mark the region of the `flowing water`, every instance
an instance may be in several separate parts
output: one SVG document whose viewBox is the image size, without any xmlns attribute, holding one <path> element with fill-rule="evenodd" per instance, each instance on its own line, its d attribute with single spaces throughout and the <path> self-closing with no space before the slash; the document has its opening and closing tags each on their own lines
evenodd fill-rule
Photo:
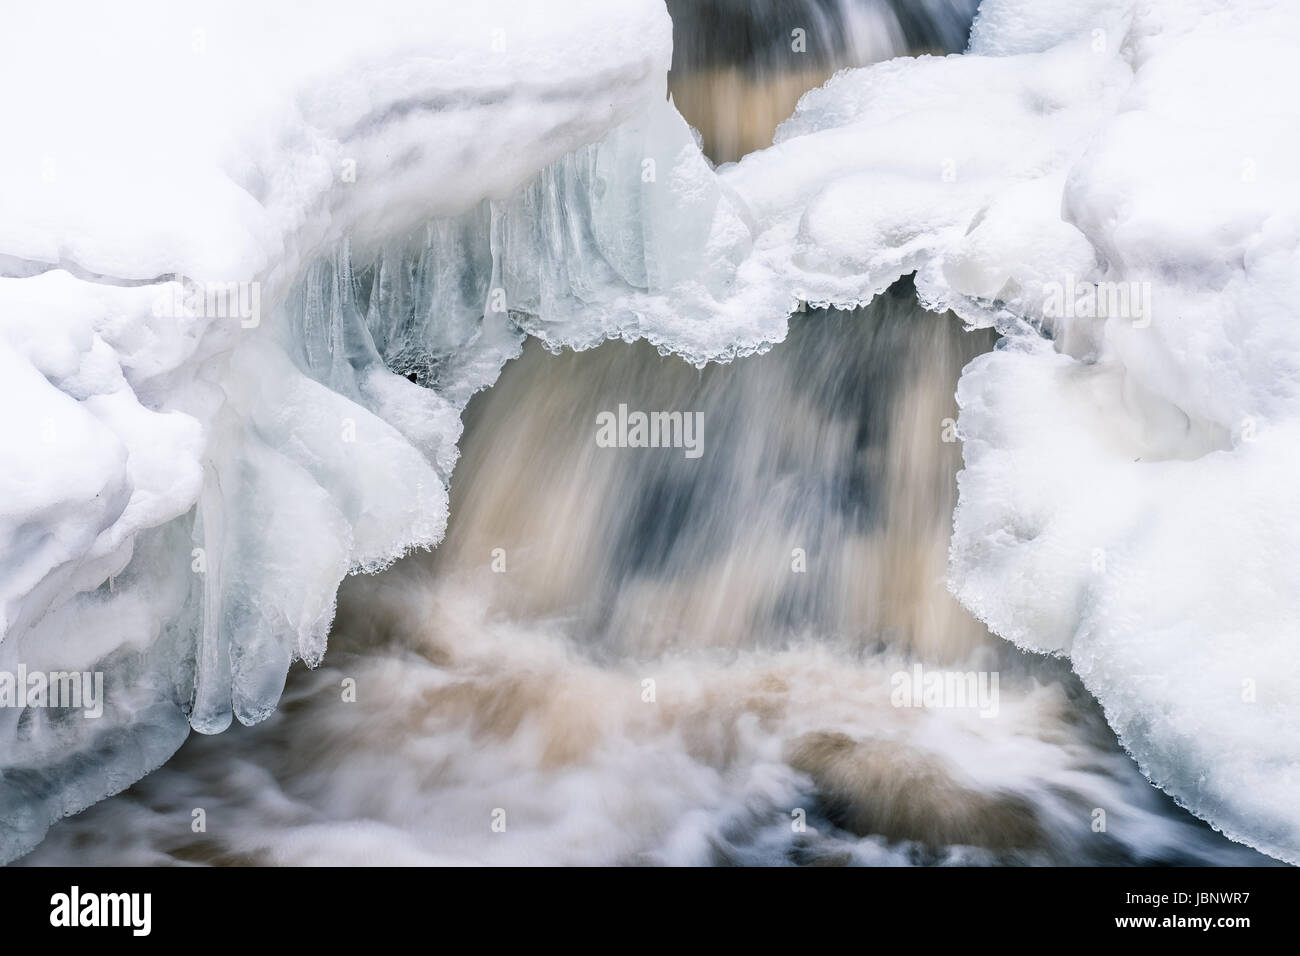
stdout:
<svg viewBox="0 0 1300 956">
<path fill-rule="evenodd" d="M 961 447 L 951 439 L 955 384 L 964 364 L 995 344 L 989 332 L 966 332 L 955 317 L 921 311 L 907 280 L 859 312 L 796 314 L 788 339 L 765 355 L 698 370 L 642 344 L 612 342 L 590 352 L 552 356 L 533 343 L 468 407 L 446 541 L 379 574 L 348 579 L 324 665 L 292 672 L 279 712 L 260 725 L 191 739 L 167 765 L 120 795 L 58 825 L 25 863 L 425 863 L 624 864 L 1267 863 L 1185 814 L 1141 777 L 1064 661 L 1023 654 L 991 635 L 952 600 L 943 583 Z M 713 112 L 742 120 L 714 123 L 704 138 L 717 160 L 769 140 L 774 91 L 808 87 L 812 74 L 899 46 L 944 48 L 965 3 L 912 5 L 952 14 L 928 32 L 898 27 L 901 4 L 828 2 L 734 4 L 717 0 L 680 15 L 675 89 L 713 90 Z M 679 412 L 698 427 L 684 447 L 601 447 L 598 419 L 619 411 Z M 784 45 L 792 16 L 820 16 L 846 39 L 805 70 L 766 60 L 753 33 L 765 23 Z M 899 699 L 920 674 L 972 674 L 986 694 L 973 701 Z M 703 63 L 706 36 L 729 38 Z"/>
<path fill-rule="evenodd" d="M 674 25 L 674 49 L 669 88 L 680 111 L 702 134 L 704 152 L 717 163 L 735 161 L 750 151 L 770 145 L 775 127 L 792 113 L 801 94 L 824 83 L 836 70 L 867 65 L 901 55 L 958 53 L 964 49 L 979 0 L 667 0 Z"/>
<path fill-rule="evenodd" d="M 917 307 L 907 282 L 861 312 L 797 315 L 788 340 L 768 354 L 698 371 L 645 346 L 613 342 L 591 352 L 553 356 L 533 346 L 469 407 L 447 541 L 376 576 L 349 579 L 325 665 L 293 673 L 280 711 L 264 724 L 191 740 L 169 764 L 121 795 L 59 825 L 27 862 L 153 863 L 623 863 L 1254 862 L 1256 858 L 1175 809 L 1118 749 L 1098 710 L 1061 662 L 1022 654 L 991 636 L 952 601 L 942 582 L 960 446 L 941 439 L 959 369 L 992 340 Z M 634 410 L 699 412 L 698 449 L 598 447 L 596 417 L 623 404 Z M 999 675 L 995 707 L 896 707 L 894 688 L 915 667 Z"/>
</svg>

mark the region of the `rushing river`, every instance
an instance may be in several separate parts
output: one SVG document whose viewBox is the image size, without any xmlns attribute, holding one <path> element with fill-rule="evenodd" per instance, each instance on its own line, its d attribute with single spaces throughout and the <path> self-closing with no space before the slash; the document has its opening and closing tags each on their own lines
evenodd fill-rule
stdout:
<svg viewBox="0 0 1300 956">
<path fill-rule="evenodd" d="M 698 370 L 642 344 L 610 343 L 586 353 L 552 355 L 532 343 L 467 410 L 446 541 L 379 574 L 348 579 L 324 665 L 293 670 L 278 712 L 263 724 L 190 740 L 168 764 L 118 796 L 58 825 L 25 863 L 925 864 L 929 863 L 1258 864 L 1267 860 L 1218 836 L 1148 784 L 1064 662 L 1021 653 L 990 634 L 952 599 L 943 583 L 961 447 L 953 431 L 955 384 L 965 363 L 994 344 L 993 336 L 920 309 L 906 280 L 861 311 L 796 314 L 787 340 L 764 355 Z M 678 2 L 673 94 L 717 162 L 765 144 L 798 95 L 836 69 L 906 52 L 960 50 L 971 15 L 969 2 Z M 603 415 L 622 423 L 638 412 L 681 413 L 677 447 L 609 447 L 597 438 Z M 806 61 L 789 44 L 798 28 L 809 38 Z M 931 700 L 926 677 L 950 681 Z"/>
</svg>

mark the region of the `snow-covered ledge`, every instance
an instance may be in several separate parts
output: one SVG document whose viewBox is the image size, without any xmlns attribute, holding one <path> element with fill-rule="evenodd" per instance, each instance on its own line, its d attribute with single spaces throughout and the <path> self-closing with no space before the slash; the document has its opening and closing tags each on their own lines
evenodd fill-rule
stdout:
<svg viewBox="0 0 1300 956">
<path fill-rule="evenodd" d="M 446 481 L 460 428 L 456 403 L 380 368 L 364 368 L 344 395 L 309 379 L 281 349 L 276 317 L 311 261 L 343 241 L 355 250 L 515 193 L 545 167 L 664 98 L 672 27 L 660 0 L 332 3 L 298 10 L 241 0 L 221 6 L 219 19 L 199 3 L 36 4 L 11 11 L 0 44 L 5 141 L 0 160 L 0 390 L 10 423 L 0 441 L 0 672 L 105 672 L 103 715 L 18 706 L 0 707 L 0 860 L 33 845 L 50 822 L 128 785 L 169 757 L 192 726 L 209 732 L 271 712 L 292 659 L 320 659 L 341 577 L 438 541 L 446 524 Z"/>
<path fill-rule="evenodd" d="M 1003 637 L 1039 651 L 1068 654 L 1128 750 L 1155 783 L 1231 837 L 1299 863 L 1300 506 L 1292 488 L 1300 423 L 1300 197 L 1293 174 L 1300 120 L 1293 107 L 1300 14 L 1290 0 L 985 0 L 967 55 L 899 60 L 841 74 L 804 98 L 771 147 L 714 172 L 662 95 L 669 27 L 658 2 L 491 3 L 475 9 L 354 10 L 276 26 L 248 8 L 248 39 L 216 34 L 161 6 L 138 24 L 103 22 L 102 50 L 70 47 L 53 13 L 7 33 L 1 62 L 14 89 L 48 77 L 51 96 L 6 101 L 22 150 L 0 154 L 0 257 L 12 279 L 0 280 L 0 385 L 14 414 L 0 474 L 1 667 L 102 667 L 111 673 L 99 738 L 66 719 L 0 712 L 7 855 L 37 839 L 49 820 L 125 785 L 164 759 L 189 729 L 262 716 L 274 703 L 289 660 L 319 658 L 339 577 L 440 537 L 460 403 L 517 348 L 518 326 L 556 346 L 640 337 L 697 362 L 725 359 L 779 342 L 795 300 L 855 306 L 912 271 L 923 302 L 1007 333 L 1002 348 L 971 363 L 959 385 L 964 456 L 950 582 L 962 602 Z M 153 307 L 170 274 L 198 283 L 258 279 L 268 320 L 256 327 Z M 51 50 L 106 59 L 103 88 L 64 90 Z M 215 67 L 182 65 L 252 43 Z"/>
</svg>

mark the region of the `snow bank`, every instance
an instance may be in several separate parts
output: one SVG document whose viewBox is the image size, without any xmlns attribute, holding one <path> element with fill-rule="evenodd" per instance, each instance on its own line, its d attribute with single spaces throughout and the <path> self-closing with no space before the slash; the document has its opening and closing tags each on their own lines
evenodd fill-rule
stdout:
<svg viewBox="0 0 1300 956">
<path fill-rule="evenodd" d="M 247 6 L 238 31 L 162 5 L 150 17 L 76 11 L 104 22 L 65 38 L 61 10 L 27 11 L 0 51 L 11 86 L 45 91 L 4 107 L 24 149 L 4 154 L 0 225 L 0 376 L 9 403 L 32 414 L 6 435 L 0 486 L 1 667 L 101 663 L 113 676 L 103 723 L 3 711 L 5 856 L 35 841 L 49 820 L 121 787 L 166 758 L 191 724 L 206 731 L 266 715 L 293 657 L 319 660 L 339 578 L 440 538 L 460 405 L 515 353 L 523 330 L 557 348 L 639 337 L 701 364 L 771 347 L 797 302 L 856 306 L 911 271 L 924 304 L 1006 332 L 1003 347 L 968 366 L 959 388 L 966 459 L 951 555 L 953 591 L 998 633 L 1030 649 L 1066 653 L 1150 778 L 1229 835 L 1300 862 L 1298 711 L 1288 691 L 1300 677 L 1300 516 L 1287 488 L 1299 429 L 1298 192 L 1286 175 L 1300 132 L 1288 102 L 1300 16 L 1280 0 L 1090 0 L 1084 4 L 986 0 L 967 55 L 895 61 L 841 74 L 803 99 L 771 148 L 714 171 L 662 93 L 670 27 L 658 2 L 582 2 L 364 9 L 289 23 Z M 260 320 L 241 286 L 231 318 L 216 319 L 186 293 L 258 281 Z M 104 66 L 102 86 L 72 88 L 61 55 Z"/>
<path fill-rule="evenodd" d="M 1300 862 L 1300 713 L 1294 691 L 1300 678 L 1300 512 L 1292 488 L 1300 426 L 1300 249 L 1300 192 L 1292 171 L 1300 124 L 1291 103 L 1300 17 L 1291 4 L 1139 4 L 1123 33 L 1107 32 L 1113 58 L 1133 71 L 1116 109 L 1070 165 L 1051 209 L 1085 238 L 1096 257 L 1086 272 L 1062 258 L 1017 269 L 999 248 L 1029 216 L 1009 219 L 984 241 L 974 229 L 956 258 L 975 272 L 1000 257 L 1010 280 L 1023 285 L 1006 307 L 1053 328 L 1056 347 L 1027 337 L 971 366 L 961 385 L 962 427 L 968 438 L 952 554 L 954 591 L 998 632 L 1028 647 L 1067 652 L 1123 742 L 1153 780 L 1225 833 L 1293 863 Z M 1150 308 L 1103 315 L 1042 316 L 1041 275 L 1145 288 Z M 954 269 L 950 284 L 956 292 L 975 292 Z"/>
<path fill-rule="evenodd" d="M 389 370 L 329 305 L 346 278 L 319 266 L 340 247 L 363 248 L 518 192 L 538 171 L 663 98 L 672 27 L 658 0 L 339 5 L 286 12 L 243 0 L 234 4 L 50 4 L 13 11 L 0 42 L 0 69 L 11 91 L 0 111 L 7 136 L 0 167 L 0 394 L 14 419 L 0 440 L 0 669 L 104 671 L 106 710 L 97 720 L 63 708 L 0 707 L 0 860 L 34 844 L 50 821 L 124 787 L 168 758 L 188 732 L 259 720 L 273 709 L 292 660 L 319 661 L 343 575 L 382 567 L 409 548 L 437 543 L 446 523 L 446 479 L 456 458 L 460 406 L 517 347 L 518 334 L 500 316 L 494 352 L 477 332 L 482 360 L 440 391 L 421 388 Z"/>
<path fill-rule="evenodd" d="M 922 301 L 1008 333 L 998 350 L 971 363 L 958 387 L 965 460 L 951 554 L 952 590 L 996 632 L 1027 648 L 1067 654 L 1150 779 L 1227 834 L 1291 862 L 1300 862 L 1300 714 L 1292 689 L 1300 679 L 1300 510 L 1290 489 L 1300 420 L 1300 246 L 1300 192 L 1291 173 L 1300 127 L 1288 93 L 1296 86 L 1300 12 L 1282 2 L 1025 3 L 985 2 L 967 56 L 894 62 L 843 74 L 805 97 L 773 147 L 720 172 L 720 179 L 761 226 L 753 245 L 764 269 L 737 297 L 771 301 L 782 287 L 809 299 L 849 306 L 875 295 L 900 274 L 915 270 Z"/>
</svg>

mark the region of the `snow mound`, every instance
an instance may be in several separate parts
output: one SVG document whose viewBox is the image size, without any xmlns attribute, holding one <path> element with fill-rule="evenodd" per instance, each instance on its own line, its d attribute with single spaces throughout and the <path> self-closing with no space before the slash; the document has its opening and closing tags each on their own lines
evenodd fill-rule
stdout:
<svg viewBox="0 0 1300 956">
<path fill-rule="evenodd" d="M 331 4 L 299 18 L 241 0 L 214 10 L 201 3 L 140 3 L 125 11 L 94 4 L 52 4 L 15 10 L 0 41 L 0 68 L 9 88 L 35 94 L 7 97 L 0 118 L 9 133 L 0 168 L 0 392 L 17 421 L 0 440 L 0 672 L 99 671 L 105 675 L 104 713 L 93 720 L 69 708 L 0 707 L 0 860 L 36 843 L 50 822 L 130 784 L 168 758 L 189 732 L 260 720 L 273 710 L 292 660 L 320 661 L 342 577 L 382 567 L 412 547 L 433 546 L 443 535 L 461 404 L 517 349 L 519 332 L 500 323 L 497 340 L 476 332 L 476 352 L 441 389 L 424 389 L 392 371 L 348 322 L 344 274 L 322 267 L 344 248 L 380 248 L 389 238 L 517 194 L 538 172 L 663 98 L 672 25 L 656 0 L 571 0 L 560 6 L 527 2 Z"/>
<path fill-rule="evenodd" d="M 68 38 L 59 6 L 21 11 L 0 52 L 11 88 L 41 87 L 42 96 L 8 98 L 3 119 L 23 148 L 0 155 L 0 381 L 11 407 L 30 410 L 0 444 L 0 668 L 103 668 L 110 676 L 104 719 L 84 722 L 53 711 L 0 710 L 2 857 L 35 843 L 48 822 L 129 783 L 168 757 L 187 731 L 261 719 L 276 703 L 289 661 L 320 659 L 339 579 L 440 539 L 462 405 L 533 333 L 554 348 L 640 337 L 699 364 L 767 349 L 798 302 L 854 307 L 913 271 L 922 303 L 1005 333 L 1001 348 L 972 362 L 958 386 L 965 459 L 951 552 L 951 588 L 994 631 L 1027 648 L 1067 655 L 1149 778 L 1228 835 L 1300 863 L 1300 719 L 1291 689 L 1300 678 L 1300 510 L 1289 490 L 1300 426 L 1300 191 L 1290 173 L 1300 134 L 1292 105 L 1300 11 L 1283 0 L 1088 0 L 1084 3 L 985 0 L 966 55 L 898 60 L 840 74 L 805 97 L 771 148 L 714 171 L 663 93 L 671 25 L 654 0 L 573 0 L 561 6 L 495 1 L 487 4 L 381 5 L 289 22 L 244 2 L 237 17 L 206 25 L 200 7 L 162 5 L 138 15 L 76 10 L 98 21 Z M 53 50 L 103 68 L 95 88 L 73 87 Z M 95 156 L 87 142 L 125 147 Z"/>
<path fill-rule="evenodd" d="M 1300 10 L 1283 2 L 990 3 L 984 3 L 966 55 L 895 62 L 843 74 L 805 96 L 772 147 L 720 172 L 720 178 L 763 227 L 753 243 L 767 270 L 755 286 L 792 288 L 811 301 L 855 305 L 913 270 L 923 303 L 1006 333 L 998 349 L 971 362 L 958 386 L 965 460 L 951 552 L 950 585 L 961 601 L 997 633 L 1028 649 L 1067 654 L 1145 774 L 1226 834 L 1290 862 L 1300 862 L 1300 711 L 1290 690 L 1300 679 L 1300 513 L 1291 489 L 1300 417 L 1300 193 L 1289 162 L 1300 143 L 1300 121 L 1287 101 L 1299 78 L 1292 51 L 1300 40 Z"/>
</svg>

